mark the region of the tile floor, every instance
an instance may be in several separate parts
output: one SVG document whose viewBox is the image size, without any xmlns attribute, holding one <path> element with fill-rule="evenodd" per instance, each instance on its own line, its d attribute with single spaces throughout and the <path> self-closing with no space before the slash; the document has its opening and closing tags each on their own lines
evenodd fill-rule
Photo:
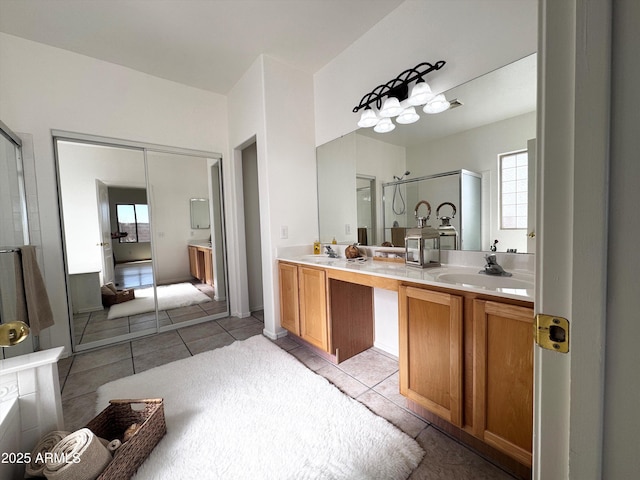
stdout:
<svg viewBox="0 0 640 480">
<path fill-rule="evenodd" d="M 509 480 L 513 477 L 407 410 L 404 399 L 398 392 L 398 365 L 396 359 L 372 348 L 338 365 L 333 365 L 291 339 L 285 337 L 274 342 L 318 374 L 325 377 L 345 393 L 361 402 L 375 413 L 383 417 L 414 438 L 426 452 L 424 459 L 409 478 L 413 480 L 447 479 L 500 479 Z M 60 360 L 59 371 L 66 428 L 72 430 L 82 427 L 94 414 L 97 388 L 104 383 L 199 353 L 221 347 L 263 332 L 263 318 L 261 312 L 257 312 L 251 317 L 242 319 L 230 317 L 180 329 Z"/>
</svg>

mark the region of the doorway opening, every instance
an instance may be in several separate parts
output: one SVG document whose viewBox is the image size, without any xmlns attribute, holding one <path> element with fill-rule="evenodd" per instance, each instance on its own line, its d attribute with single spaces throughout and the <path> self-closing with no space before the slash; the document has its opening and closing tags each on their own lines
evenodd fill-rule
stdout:
<svg viewBox="0 0 640 480">
<path fill-rule="evenodd" d="M 264 303 L 263 296 L 261 240 L 260 210 L 257 153 L 256 143 L 253 142 L 241 150 L 242 166 L 242 183 L 244 210 L 245 244 L 245 255 L 247 267 L 249 310 L 253 316 L 264 322 Z"/>
</svg>

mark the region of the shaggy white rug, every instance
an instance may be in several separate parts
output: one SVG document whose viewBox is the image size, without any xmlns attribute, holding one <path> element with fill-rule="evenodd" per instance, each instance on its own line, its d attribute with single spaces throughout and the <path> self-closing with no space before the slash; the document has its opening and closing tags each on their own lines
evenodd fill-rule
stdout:
<svg viewBox="0 0 640 480">
<path fill-rule="evenodd" d="M 275 480 L 292 479 L 406 479 L 425 454 L 416 441 L 342 392 L 263 336 L 257 335 L 246 340 L 168 364 L 106 384 L 98 389 L 97 413 L 106 407 L 109 399 L 163 397 L 168 432 L 138 471 L 134 479 L 271 479 Z"/>
<path fill-rule="evenodd" d="M 158 304 L 158 310 L 166 310 L 208 302 L 212 299 L 190 283 L 179 283 L 176 284 L 157 286 Z M 135 289 L 135 299 L 111 306 L 107 315 L 107 319 L 119 318 L 154 311 L 155 307 L 153 287 L 148 288 Z"/>
</svg>

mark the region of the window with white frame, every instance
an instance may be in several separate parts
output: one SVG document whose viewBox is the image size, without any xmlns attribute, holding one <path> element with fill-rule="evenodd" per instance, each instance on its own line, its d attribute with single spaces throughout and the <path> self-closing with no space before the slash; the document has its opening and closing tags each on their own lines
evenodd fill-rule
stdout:
<svg viewBox="0 0 640 480">
<path fill-rule="evenodd" d="M 523 150 L 499 155 L 500 189 L 500 229 L 508 230 L 513 229 L 527 229 L 528 193 L 528 155 L 526 150 Z"/>
</svg>

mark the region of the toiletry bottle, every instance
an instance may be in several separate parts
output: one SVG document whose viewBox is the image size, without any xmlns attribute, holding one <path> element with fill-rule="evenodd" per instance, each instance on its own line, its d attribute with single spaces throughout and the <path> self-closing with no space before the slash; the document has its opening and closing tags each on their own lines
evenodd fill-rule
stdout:
<svg viewBox="0 0 640 480">
<path fill-rule="evenodd" d="M 321 246 L 320 242 L 316 240 L 314 243 L 313 248 L 313 253 L 316 254 L 316 255 L 321 253 Z"/>
<path fill-rule="evenodd" d="M 334 236 L 331 243 L 335 245 L 336 243 L 337 245 L 337 242 L 335 238 Z"/>
</svg>

